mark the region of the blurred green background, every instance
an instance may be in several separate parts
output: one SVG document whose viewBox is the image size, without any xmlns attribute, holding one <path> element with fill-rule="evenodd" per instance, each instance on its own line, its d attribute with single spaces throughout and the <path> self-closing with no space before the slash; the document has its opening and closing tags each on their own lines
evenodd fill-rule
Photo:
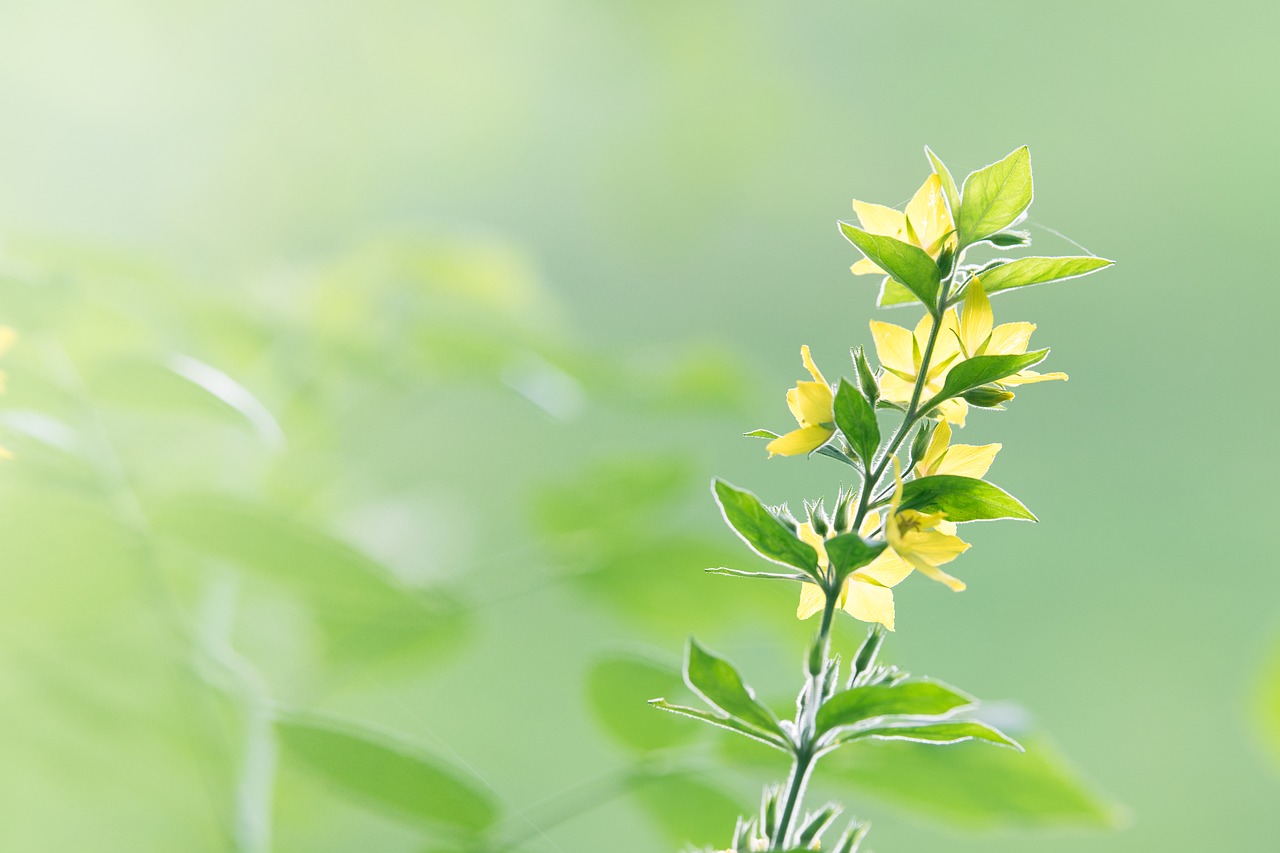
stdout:
<svg viewBox="0 0 1280 853">
<path fill-rule="evenodd" d="M 741 431 L 790 423 L 782 400 L 807 342 L 830 377 L 848 371 L 847 346 L 867 343 L 875 285 L 846 271 L 858 254 L 835 233 L 852 196 L 898 205 L 927 175 L 926 142 L 960 175 L 1028 143 L 1038 184 L 1030 219 L 1037 254 L 1076 254 L 1069 238 L 1119 263 L 1102 275 L 996 299 L 997 318 L 1033 321 L 1070 383 L 1024 389 L 1009 414 L 973 416 L 963 440 L 1005 443 L 991 478 L 1026 501 L 1043 523 L 977 526 L 957 571 L 971 586 L 961 597 L 915 579 L 903 586 L 889 659 L 1021 708 L 990 708 L 1033 746 L 1023 762 L 960 746 L 944 766 L 911 749 L 865 750 L 815 783 L 873 821 L 877 851 L 1264 849 L 1280 831 L 1280 774 L 1266 738 L 1280 742 L 1280 586 L 1273 532 L 1273 260 L 1278 133 L 1274 5 L 1231 1 L 1172 12 L 1168 4 L 899 4 L 296 2 L 41 2 L 0 6 L 0 320 L 18 329 L 0 421 L 0 438 L 16 455 L 0 476 L 0 848 L 7 850 L 463 851 L 476 830 L 529 851 L 648 851 L 727 840 L 732 818 L 786 768 L 639 704 L 665 692 L 688 634 L 732 658 L 762 692 L 786 709 L 809 628 L 792 619 L 794 591 L 701 575 L 706 565 L 758 566 L 721 525 L 705 486 L 714 472 L 775 502 L 835 492 L 845 473 L 831 460 L 772 460 Z"/>
</svg>

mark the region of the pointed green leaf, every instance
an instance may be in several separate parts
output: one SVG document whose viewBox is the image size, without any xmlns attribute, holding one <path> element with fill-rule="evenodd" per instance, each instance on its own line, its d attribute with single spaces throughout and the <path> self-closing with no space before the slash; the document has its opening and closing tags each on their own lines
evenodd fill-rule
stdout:
<svg viewBox="0 0 1280 853">
<path fill-rule="evenodd" d="M 887 275 L 882 281 L 880 290 L 877 299 L 877 307 L 894 307 L 919 303 L 918 298 L 908 289 Z"/>
<path fill-rule="evenodd" d="M 949 745 L 971 740 L 979 740 L 1023 751 L 1021 745 L 997 729 L 980 722 L 964 720 L 928 723 L 910 723 L 894 725 L 877 726 L 852 732 L 838 739 L 842 743 L 865 739 L 909 741 L 937 745 Z"/>
<path fill-rule="evenodd" d="M 1021 354 L 999 355 L 978 355 L 961 362 L 950 369 L 941 391 L 926 404 L 926 409 L 949 398 L 959 396 L 972 389 L 1007 377 L 1037 364 L 1045 359 L 1049 352 L 1048 348 Z"/>
<path fill-rule="evenodd" d="M 954 475 L 936 475 L 909 480 L 904 484 L 901 507 L 926 513 L 941 512 L 952 522 L 1005 519 L 1039 520 L 1023 504 L 1000 488 L 984 480 Z"/>
<path fill-rule="evenodd" d="M 705 573 L 717 575 L 744 578 L 760 578 L 804 582 L 808 580 L 807 576 L 799 573 L 779 573 L 743 571 L 725 567 L 706 568 Z"/>
<path fill-rule="evenodd" d="M 851 743 L 827 757 L 821 765 L 828 781 L 845 783 L 854 790 L 949 824 L 976 829 L 1064 826 L 1116 827 L 1118 809 L 1103 797 L 1044 739 L 1021 737 L 1026 753 L 1005 749 L 990 749 L 986 744 L 962 743 L 942 750 L 928 744 L 869 739 Z"/>
<path fill-rule="evenodd" d="M 887 546 L 886 542 L 867 542 L 856 532 L 847 532 L 826 540 L 825 545 L 830 565 L 839 581 L 854 571 L 870 563 L 884 551 Z"/>
<path fill-rule="evenodd" d="M 787 527 L 772 514 L 754 494 L 737 488 L 717 478 L 713 483 L 713 492 L 727 523 L 757 554 L 771 561 L 796 568 L 815 578 L 817 574 L 817 553 L 812 547 L 798 539 Z"/>
<path fill-rule="evenodd" d="M 1024 145 L 1000 161 L 971 173 L 965 180 L 956 223 L 961 248 L 970 245 L 1002 230 L 1015 222 L 1033 201 L 1032 173 L 1028 149 Z"/>
<path fill-rule="evenodd" d="M 944 684 L 926 680 L 911 680 L 894 684 L 887 684 L 857 687 L 835 694 L 820 707 L 817 716 L 817 730 L 820 734 L 841 727 L 853 725 L 868 719 L 891 715 L 938 716 L 974 704 L 972 698 Z"/>
<path fill-rule="evenodd" d="M 775 714 L 757 701 L 752 690 L 744 684 L 741 677 L 731 663 L 708 652 L 692 639 L 688 643 L 685 670 L 685 675 L 688 686 L 715 708 L 752 726 L 774 735 L 784 736 Z"/>
<path fill-rule="evenodd" d="M 839 226 L 845 237 L 862 251 L 864 255 L 904 286 L 931 310 L 935 306 L 941 275 L 937 265 L 928 253 L 913 245 L 885 236 L 872 234 L 845 222 L 840 222 Z"/>
<path fill-rule="evenodd" d="M 276 721 L 276 732 L 284 753 L 324 779 L 337 789 L 397 817 L 434 824 L 441 824 L 472 832 L 478 832 L 490 826 L 498 816 L 495 806 L 479 785 L 443 763 L 385 735 L 361 732 L 333 722 L 289 714 Z"/>
<path fill-rule="evenodd" d="M 980 275 L 985 292 L 989 295 L 1002 291 L 1039 284 L 1059 281 L 1080 277 L 1112 265 L 1113 261 L 1099 257 L 1084 256 L 1080 257 L 1024 257 L 993 267 Z"/>
<path fill-rule="evenodd" d="M 960 196 L 954 179 L 948 168 L 943 162 L 927 145 L 924 150 L 930 162 L 933 172 L 939 176 L 944 194 L 953 217 L 960 206 Z"/>
<path fill-rule="evenodd" d="M 845 379 L 841 379 L 834 401 L 834 416 L 836 424 L 865 465 L 870 466 L 880 443 L 880 433 L 877 418 L 870 404 L 860 391 Z"/>
<path fill-rule="evenodd" d="M 705 722 L 717 727 L 732 731 L 780 750 L 789 751 L 785 741 L 779 737 L 768 734 L 735 718 L 697 709 L 672 704 L 661 698 L 649 700 L 648 704 L 652 707 Z"/>
</svg>

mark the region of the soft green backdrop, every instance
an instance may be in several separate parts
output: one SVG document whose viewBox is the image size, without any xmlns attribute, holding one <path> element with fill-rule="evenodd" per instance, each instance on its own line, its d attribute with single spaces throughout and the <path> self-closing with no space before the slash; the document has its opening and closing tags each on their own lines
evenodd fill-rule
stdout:
<svg viewBox="0 0 1280 853">
<path fill-rule="evenodd" d="M 1083 772 L 1127 808 L 1126 829 L 972 835 L 863 799 L 877 851 L 1265 849 L 1280 832 L 1280 779 L 1259 735 L 1260 678 L 1280 631 L 1273 469 L 1277 147 L 1275 6 L 1262 3 L 897 4 L 294 2 L 38 2 L 0 7 L 0 225 L 6 321 L 23 335 L 10 358 L 5 440 L 20 456 L 4 469 L 0 840 L 4 849 L 264 850 L 421 850 L 431 836 L 339 795 L 253 737 L 261 696 L 391 731 L 485 780 L 507 814 L 549 824 L 527 850 L 669 849 L 635 798 L 616 799 L 552 825 L 575 802 L 539 803 L 582 782 L 589 793 L 630 760 L 584 703 L 591 662 L 623 649 L 672 664 L 687 633 L 732 656 L 766 695 L 787 696 L 806 629 L 790 623 L 791 595 L 698 574 L 711 561 L 751 562 L 722 529 L 703 486 L 713 472 L 778 501 L 836 488 L 843 473 L 827 460 L 772 460 L 740 431 L 788 425 L 781 393 L 798 375 L 801 342 L 837 375 L 849 344 L 866 343 L 875 286 L 846 272 L 857 253 L 835 233 L 852 196 L 899 204 L 926 174 L 926 142 L 961 174 L 1028 143 L 1037 172 L 1031 229 L 1043 254 L 1075 253 L 1054 230 L 1119 263 L 1113 271 L 996 300 L 999 317 L 1033 320 L 1070 383 L 1025 389 L 1008 415 L 974 417 L 964 439 L 1005 443 L 992 476 L 1040 514 L 1042 525 L 981 526 L 957 571 L 971 586 L 961 597 L 917 581 L 902 588 L 892 659 L 990 697 L 1017 700 Z M 446 643 L 377 663 L 381 604 L 357 631 L 327 630 L 351 615 L 338 582 L 308 616 L 272 578 L 260 589 L 223 564 L 182 573 L 162 541 L 153 560 L 112 537 L 82 487 L 127 527 L 236 552 L 247 530 L 173 498 L 189 490 L 235 496 L 316 526 L 389 567 L 397 583 L 439 596 Z M 177 351 L 230 373 L 270 411 L 195 429 L 181 395 L 146 372 Z M 234 716 L 200 693 L 224 640 L 251 662 Z M 751 803 L 765 770 L 719 771 L 704 776 Z M 267 525 L 260 549 L 214 555 L 247 565 L 288 537 Z M 95 474 L 43 455 L 62 436 Z M 651 522 L 634 504 L 674 482 Z M 134 563 L 159 566 L 160 585 L 132 572 Z"/>
</svg>

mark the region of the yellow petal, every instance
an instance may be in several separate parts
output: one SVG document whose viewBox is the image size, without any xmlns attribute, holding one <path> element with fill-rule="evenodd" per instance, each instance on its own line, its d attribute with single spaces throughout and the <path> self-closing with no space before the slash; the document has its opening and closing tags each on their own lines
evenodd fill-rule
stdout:
<svg viewBox="0 0 1280 853">
<path fill-rule="evenodd" d="M 913 356 L 913 334 L 902 327 L 876 320 L 871 320 L 870 327 L 879 360 L 886 368 L 915 376 L 916 371 Z"/>
<path fill-rule="evenodd" d="M 853 264 L 850 268 L 851 273 L 855 275 L 866 275 L 870 274 L 885 275 L 885 271 L 879 267 L 868 258 L 862 258 Z"/>
<path fill-rule="evenodd" d="M 885 587 L 894 587 L 913 572 L 913 566 L 890 548 L 886 548 L 879 556 L 868 565 L 857 570 L 854 574 L 871 578 Z"/>
<path fill-rule="evenodd" d="M 829 385 L 822 374 L 818 369 L 811 356 L 810 348 L 806 345 L 802 345 L 801 349 L 802 361 L 815 382 L 825 385 Z"/>
<path fill-rule="evenodd" d="M 908 403 L 911 398 L 915 383 L 914 376 L 909 382 L 894 373 L 886 372 L 881 378 L 881 397 L 888 402 Z"/>
<path fill-rule="evenodd" d="M 864 537 L 870 536 L 880 525 L 880 512 L 872 510 L 866 514 L 859 529 L 859 534 Z"/>
<path fill-rule="evenodd" d="M 901 504 L 904 488 L 899 461 L 895 455 L 891 459 L 894 477 L 895 485 L 890 501 L 890 505 L 886 513 L 885 530 L 890 547 L 897 548 L 897 540 L 901 540 L 897 519 L 898 509 Z"/>
<path fill-rule="evenodd" d="M 894 604 L 892 590 L 874 583 L 861 580 L 855 575 L 849 578 L 845 586 L 846 598 L 842 608 L 859 621 L 880 623 L 890 631 L 894 631 Z"/>
<path fill-rule="evenodd" d="M 806 521 L 798 525 L 797 536 L 804 542 L 814 548 L 817 553 L 819 567 L 824 569 L 829 565 L 823 537 L 816 532 L 810 522 Z"/>
<path fill-rule="evenodd" d="M 796 614 L 799 619 L 804 620 L 823 610 L 825 603 L 825 596 L 822 590 L 816 584 L 802 583 L 801 594 Z"/>
<path fill-rule="evenodd" d="M 1021 354 L 1026 352 L 1031 335 L 1036 328 L 1035 324 L 1027 322 L 1017 322 L 999 325 L 991 333 L 991 340 L 987 347 L 986 354 L 994 355 L 1007 354 Z"/>
<path fill-rule="evenodd" d="M 931 473 L 938 475 L 950 475 L 975 478 L 979 479 L 985 476 L 1002 445 L 995 443 L 981 446 L 954 445 L 949 448 L 945 456 Z"/>
<path fill-rule="evenodd" d="M 960 325 L 957 310 L 953 308 L 943 314 L 941 324 L 931 360 L 931 376 L 935 374 L 936 367 L 956 358 L 961 355 L 960 338 Z M 921 338 L 921 348 L 925 345 L 927 339 Z M 924 332 L 927 336 L 927 327 Z"/>
<path fill-rule="evenodd" d="M 930 251 L 936 258 L 936 253 L 941 247 L 940 243 L 935 249 L 933 245 L 954 228 L 943 197 L 941 180 L 937 174 L 930 174 L 908 204 L 905 213 L 917 231 L 920 247 Z"/>
<path fill-rule="evenodd" d="M 792 410 L 801 426 L 810 426 L 833 422 L 833 395 L 829 385 L 824 382 L 810 382 L 802 381 L 797 383 L 795 390 L 795 405 Z M 790 394 L 787 402 L 791 404 Z"/>
<path fill-rule="evenodd" d="M 766 448 L 769 455 L 793 456 L 807 454 L 821 447 L 832 436 L 834 431 L 820 426 L 808 426 L 790 432 L 770 441 Z"/>
<path fill-rule="evenodd" d="M 957 578 L 932 566 L 917 556 L 908 558 L 919 571 L 927 577 L 945 585 L 957 592 L 963 591 L 966 587 L 965 583 Z"/>
<path fill-rule="evenodd" d="M 979 278 L 975 276 L 969 283 L 963 303 L 963 311 L 960 328 L 960 337 L 966 356 L 972 356 L 978 354 L 992 332 L 994 319 L 990 302 Z"/>
<path fill-rule="evenodd" d="M 786 399 L 787 405 L 797 423 L 802 426 L 805 424 L 803 411 L 800 405 L 798 389 L 793 387 L 786 392 Z"/>
<path fill-rule="evenodd" d="M 906 235 L 905 216 L 902 212 L 882 205 L 854 200 L 853 206 L 863 230 L 874 234 L 892 237 L 899 240 L 905 240 Z"/>
<path fill-rule="evenodd" d="M 943 420 L 959 428 L 964 428 L 969 405 L 963 399 L 949 399 L 939 405 L 936 411 Z"/>
<path fill-rule="evenodd" d="M 937 468 L 947 453 L 952 432 L 946 421 L 941 421 L 935 429 L 925 453 L 916 467 L 917 476 L 923 477 L 941 473 Z"/>
<path fill-rule="evenodd" d="M 957 537 L 937 530 L 919 530 L 911 533 L 905 537 L 905 550 L 894 548 L 905 558 L 919 569 L 919 564 L 911 558 L 916 557 L 924 560 L 931 566 L 935 567 L 947 564 L 969 549 L 970 545 Z"/>
<path fill-rule="evenodd" d="M 13 345 L 17 339 L 17 335 L 14 329 L 10 327 L 0 327 L 0 355 L 5 354 Z"/>
<path fill-rule="evenodd" d="M 1069 378 L 1066 373 L 1058 372 L 1040 374 L 1032 370 L 1025 370 L 1001 380 L 999 384 L 1003 386 L 1010 386 L 1014 387 L 1022 385 L 1055 380 L 1065 381 Z"/>
</svg>

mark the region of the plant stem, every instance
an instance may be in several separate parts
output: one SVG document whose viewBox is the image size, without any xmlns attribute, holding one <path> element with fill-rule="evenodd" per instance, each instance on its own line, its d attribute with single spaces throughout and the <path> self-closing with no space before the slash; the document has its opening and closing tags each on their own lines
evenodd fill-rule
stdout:
<svg viewBox="0 0 1280 853">
<path fill-rule="evenodd" d="M 823 700 L 822 682 L 829 656 L 830 631 L 841 588 L 830 578 L 830 585 L 823 587 L 826 596 L 821 627 L 815 644 L 819 646 L 818 661 L 810 663 L 806 692 L 796 718 L 797 739 L 795 758 L 787 785 L 787 798 L 770 846 L 774 850 L 786 850 L 792 823 L 801 810 L 804 792 L 817 761 L 816 748 L 816 717 Z M 919 406 L 944 316 L 954 272 L 941 283 L 938 306 L 929 307 L 933 319 L 910 401 L 901 422 L 886 446 L 878 464 L 865 466 L 859 503 L 852 524 L 852 530 L 859 531 L 867 513 L 872 496 L 884 475 L 895 453 L 920 417 Z"/>
</svg>

